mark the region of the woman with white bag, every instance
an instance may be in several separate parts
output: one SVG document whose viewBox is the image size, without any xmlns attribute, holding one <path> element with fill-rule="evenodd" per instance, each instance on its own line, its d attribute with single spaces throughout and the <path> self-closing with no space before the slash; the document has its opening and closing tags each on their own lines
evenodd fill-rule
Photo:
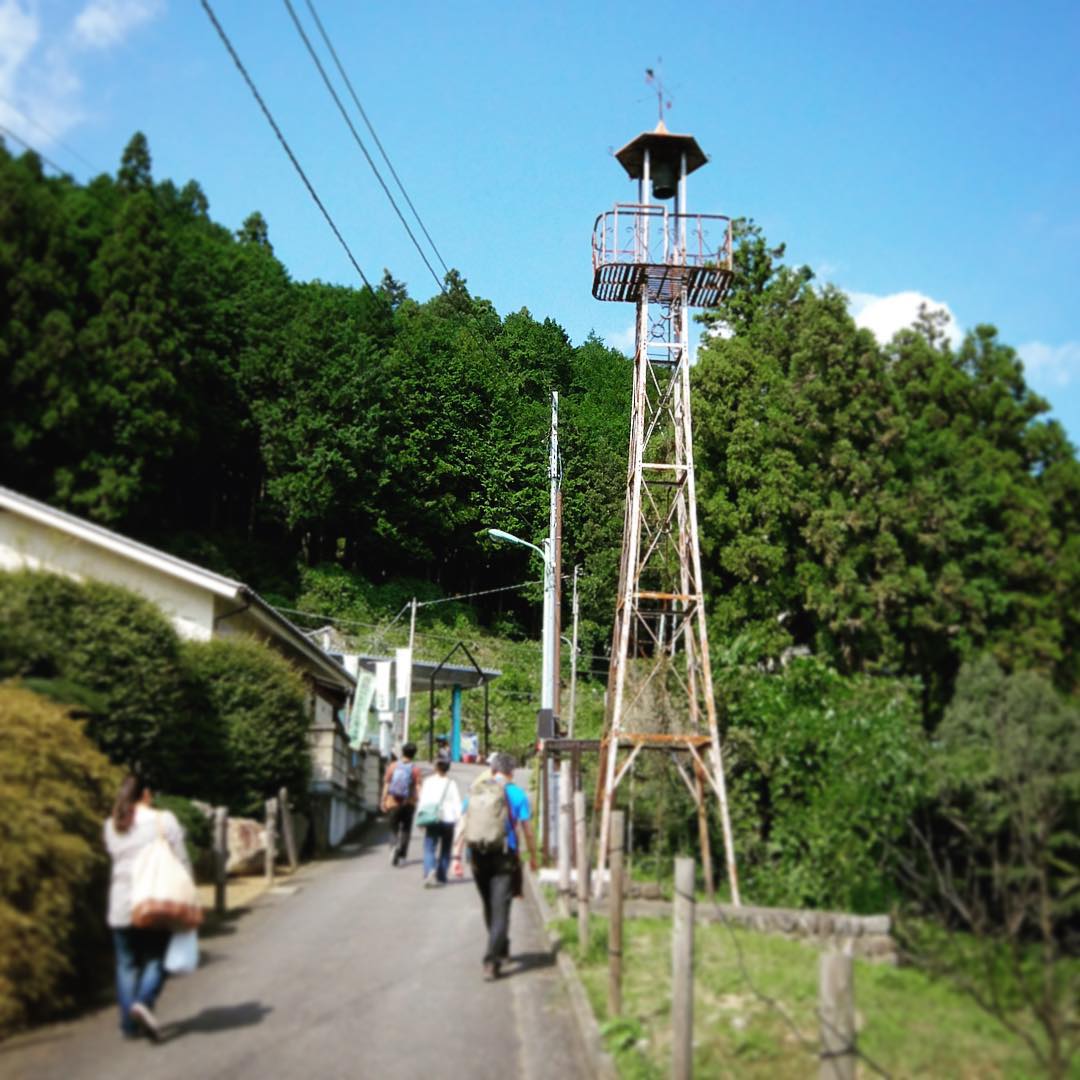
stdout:
<svg viewBox="0 0 1080 1080">
<path fill-rule="evenodd" d="M 129 774 L 120 786 L 112 813 L 104 826 L 104 842 L 112 861 L 107 924 L 112 928 L 116 955 L 116 978 L 123 1036 L 133 1038 L 144 1032 L 155 1040 L 160 1032 L 153 1008 L 166 978 L 166 954 L 173 931 L 194 928 L 201 919 L 182 828 L 172 812 L 153 810 L 151 790 L 142 778 Z"/>
</svg>

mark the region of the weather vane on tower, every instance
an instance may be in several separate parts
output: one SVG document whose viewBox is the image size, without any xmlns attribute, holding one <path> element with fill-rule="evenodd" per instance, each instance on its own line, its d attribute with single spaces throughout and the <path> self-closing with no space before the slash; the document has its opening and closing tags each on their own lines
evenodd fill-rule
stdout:
<svg viewBox="0 0 1080 1080">
<path fill-rule="evenodd" d="M 663 124 L 665 109 L 670 112 L 672 105 L 670 98 L 666 98 L 662 79 L 658 71 L 660 61 L 658 58 L 657 68 L 646 68 L 646 83 L 652 87 L 657 96 L 658 116 L 659 123 Z"/>
</svg>

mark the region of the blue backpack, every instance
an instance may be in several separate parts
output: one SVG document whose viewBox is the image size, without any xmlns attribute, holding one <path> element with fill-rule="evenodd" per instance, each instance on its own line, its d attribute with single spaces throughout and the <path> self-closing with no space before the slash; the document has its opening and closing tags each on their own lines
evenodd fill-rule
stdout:
<svg viewBox="0 0 1080 1080">
<path fill-rule="evenodd" d="M 391 775 L 388 791 L 389 795 L 399 799 L 405 800 L 409 799 L 412 793 L 413 781 L 413 765 L 408 762 L 399 762 Z"/>
</svg>

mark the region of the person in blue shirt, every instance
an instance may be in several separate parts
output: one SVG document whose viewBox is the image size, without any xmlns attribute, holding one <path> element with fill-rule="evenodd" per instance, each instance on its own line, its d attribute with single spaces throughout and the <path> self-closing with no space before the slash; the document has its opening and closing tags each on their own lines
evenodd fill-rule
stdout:
<svg viewBox="0 0 1080 1080">
<path fill-rule="evenodd" d="M 506 841 L 505 850 L 471 850 L 474 880 L 483 903 L 487 940 L 483 961 L 484 979 L 490 981 L 499 977 L 501 964 L 509 958 L 509 928 L 511 903 L 514 895 L 520 895 L 521 872 L 520 851 L 522 838 L 528 848 L 530 869 L 535 872 L 537 868 L 535 839 L 530 822 L 531 810 L 527 793 L 513 781 L 514 762 L 509 754 L 495 753 L 490 764 L 492 777 L 504 787 L 507 804 Z M 455 844 L 454 873 L 460 875 L 462 852 L 466 839 L 466 830 L 462 829 Z"/>
</svg>

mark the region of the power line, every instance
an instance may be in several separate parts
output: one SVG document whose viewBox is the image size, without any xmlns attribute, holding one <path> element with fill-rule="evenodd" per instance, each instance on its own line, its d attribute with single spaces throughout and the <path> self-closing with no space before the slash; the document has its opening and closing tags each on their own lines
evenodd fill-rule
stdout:
<svg viewBox="0 0 1080 1080">
<path fill-rule="evenodd" d="M 0 93 L 0 100 L 16 112 L 31 125 L 40 131 L 49 139 L 81 161 L 92 170 L 103 172 L 78 151 L 63 141 L 12 101 Z"/>
<path fill-rule="evenodd" d="M 69 171 L 62 168 L 46 156 L 25 140 L 5 126 L 0 125 L 0 132 L 20 144 L 26 150 L 34 154 L 43 162 L 62 175 L 70 175 Z"/>
<path fill-rule="evenodd" d="M 358 98 L 350 80 L 342 65 L 327 33 L 316 11 L 312 0 L 305 0 L 310 13 L 337 68 L 351 96 L 354 103 L 407 203 L 442 267 L 445 273 L 449 274 L 449 269 L 405 188 Z"/>
<path fill-rule="evenodd" d="M 209 4 L 209 0 L 201 0 L 202 5 L 241 75 L 244 79 L 271 127 L 314 201 L 319 208 L 364 284 L 371 290 L 371 285 L 352 253 L 349 247 L 298 161 L 243 64 Z"/>
<path fill-rule="evenodd" d="M 413 233 L 366 147 L 357 132 L 298 18 L 290 0 L 284 0 L 285 6 L 310 56 L 348 127 L 402 224 L 440 290 L 445 292 L 445 288 Z"/>
</svg>

